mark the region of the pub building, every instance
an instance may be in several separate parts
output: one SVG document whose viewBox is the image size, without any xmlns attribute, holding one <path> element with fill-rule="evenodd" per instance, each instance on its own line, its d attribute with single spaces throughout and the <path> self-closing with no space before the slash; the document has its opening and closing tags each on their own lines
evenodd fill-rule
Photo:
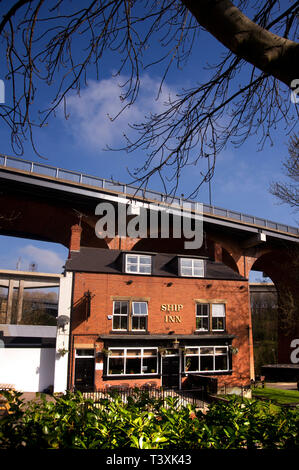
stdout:
<svg viewBox="0 0 299 470">
<path fill-rule="evenodd" d="M 80 228 L 74 225 L 70 250 L 70 254 L 65 267 L 66 271 L 73 273 L 73 291 L 70 330 L 68 389 L 90 390 L 94 391 L 112 386 L 137 387 L 147 385 L 180 389 L 189 386 L 187 377 L 202 376 L 217 378 L 218 390 L 225 385 L 229 388 L 249 385 L 252 374 L 253 356 L 251 334 L 251 322 L 248 280 L 241 276 L 227 264 L 215 261 L 212 246 L 198 250 L 198 255 L 190 250 L 184 250 L 181 241 L 162 243 L 147 243 L 143 240 L 131 245 L 130 249 L 97 248 L 80 246 Z M 127 239 L 121 247 L 130 246 Z M 152 248 L 162 247 L 161 252 Z"/>
</svg>

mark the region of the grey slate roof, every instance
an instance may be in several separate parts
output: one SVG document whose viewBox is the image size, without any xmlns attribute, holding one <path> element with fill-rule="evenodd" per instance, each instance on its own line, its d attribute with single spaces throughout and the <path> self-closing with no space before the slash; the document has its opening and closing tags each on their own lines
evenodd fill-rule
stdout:
<svg viewBox="0 0 299 470">
<path fill-rule="evenodd" d="M 71 252 L 71 256 L 67 261 L 65 265 L 66 271 L 81 272 L 86 272 L 114 274 L 125 274 L 123 267 L 124 263 L 124 253 L 139 254 L 137 253 L 145 254 L 145 252 L 137 252 L 133 251 L 129 252 L 99 248 L 87 247 L 81 247 L 80 252 Z M 177 258 L 182 255 L 163 253 L 152 253 L 146 253 L 153 256 L 153 264 L 152 275 L 173 278 L 178 277 Z M 247 280 L 229 267 L 222 263 L 218 263 L 208 259 L 206 259 L 205 279 L 211 279 L 244 281 Z M 130 274 L 130 276 L 135 276 L 135 274 Z M 191 257 L 194 258 L 193 254 Z"/>
</svg>

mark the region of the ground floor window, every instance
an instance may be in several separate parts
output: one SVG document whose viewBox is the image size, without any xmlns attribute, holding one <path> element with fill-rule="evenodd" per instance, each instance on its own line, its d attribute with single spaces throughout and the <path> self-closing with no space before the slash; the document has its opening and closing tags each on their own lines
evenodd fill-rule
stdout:
<svg viewBox="0 0 299 470">
<path fill-rule="evenodd" d="M 228 346 L 205 346 L 203 347 L 188 347 L 185 349 L 184 364 L 184 372 L 207 372 L 228 371 L 229 369 Z"/>
<path fill-rule="evenodd" d="M 130 374 L 139 375 L 158 374 L 158 352 L 157 348 L 109 348 L 108 361 L 107 367 L 108 375 L 125 375 Z"/>
</svg>

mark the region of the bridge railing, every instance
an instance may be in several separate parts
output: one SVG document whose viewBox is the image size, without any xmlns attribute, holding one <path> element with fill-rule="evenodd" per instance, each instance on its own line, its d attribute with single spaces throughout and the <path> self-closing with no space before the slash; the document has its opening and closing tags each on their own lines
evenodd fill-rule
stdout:
<svg viewBox="0 0 299 470">
<path fill-rule="evenodd" d="M 147 189 L 141 189 L 136 186 L 85 174 L 78 172 L 55 167 L 41 163 L 25 160 L 15 157 L 0 154 L 0 166 L 26 171 L 35 174 L 42 175 L 72 182 L 115 191 L 130 196 L 140 197 L 146 199 L 150 199 L 162 203 L 177 204 L 175 205 L 182 206 L 187 203 L 191 210 L 203 210 L 204 214 L 208 214 L 231 219 L 244 223 L 256 225 L 260 227 L 277 230 L 281 232 L 297 235 L 299 234 L 299 228 L 275 222 L 259 217 L 253 216 L 207 204 L 202 204 L 188 199 L 170 196 L 160 192 Z"/>
</svg>

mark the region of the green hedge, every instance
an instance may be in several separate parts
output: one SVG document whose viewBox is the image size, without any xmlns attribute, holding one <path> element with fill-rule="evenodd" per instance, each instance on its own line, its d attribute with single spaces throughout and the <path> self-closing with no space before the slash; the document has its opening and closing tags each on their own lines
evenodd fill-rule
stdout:
<svg viewBox="0 0 299 470">
<path fill-rule="evenodd" d="M 0 419 L 0 448 L 7 449 L 29 448 L 34 449 L 113 449 L 122 448 L 161 449 L 171 448 L 180 449 L 249 449 L 253 448 L 272 449 L 294 449 L 299 447 L 298 429 L 299 425 L 299 411 L 274 407 L 270 404 L 246 400 L 242 402 L 233 398 L 228 402 L 218 402 L 210 404 L 208 411 L 204 412 L 191 406 L 179 407 L 175 398 L 169 398 L 164 401 L 151 398 L 146 392 L 138 393 L 128 399 L 128 403 L 123 404 L 119 396 L 114 395 L 112 400 L 104 399 L 96 407 L 92 400 L 85 400 L 81 393 L 73 394 L 69 393 L 52 401 L 47 401 L 44 395 L 40 395 L 40 400 L 34 400 L 26 404 L 20 399 L 21 393 L 6 393 L 11 405 L 10 413 Z"/>
</svg>

